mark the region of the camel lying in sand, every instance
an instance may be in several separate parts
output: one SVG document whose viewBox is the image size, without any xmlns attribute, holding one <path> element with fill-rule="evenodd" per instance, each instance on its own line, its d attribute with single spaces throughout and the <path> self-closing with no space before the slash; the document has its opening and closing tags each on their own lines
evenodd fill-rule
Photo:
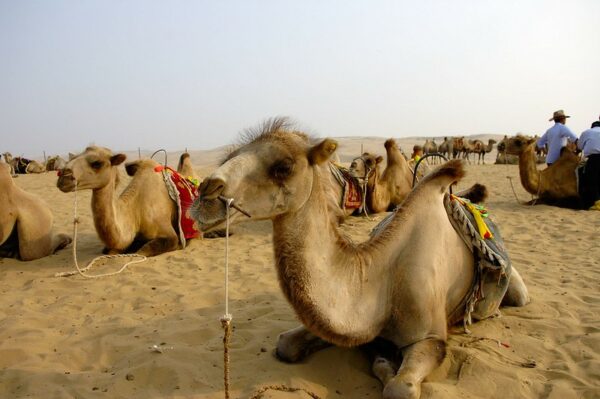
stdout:
<svg viewBox="0 0 600 399">
<path fill-rule="evenodd" d="M 230 197 L 256 220 L 271 219 L 273 226 L 275 261 L 281 289 L 304 325 L 280 335 L 277 347 L 278 357 L 288 361 L 296 361 L 315 350 L 331 344 L 349 347 L 368 343 L 380 336 L 402 350 L 403 360 L 400 367 L 381 357 L 376 358 L 373 369 L 384 385 L 384 398 L 419 398 L 422 380 L 445 358 L 448 326 L 465 316 L 463 304 L 472 287 L 475 274 L 475 258 L 451 224 L 443 203 L 446 190 L 465 174 L 460 160 L 450 161 L 425 177 L 387 221 L 383 230 L 364 243 L 355 244 L 340 232 L 331 214 L 324 183 L 328 177 L 327 161 L 338 145 L 328 138 L 312 146 L 305 136 L 288 131 L 266 129 L 233 152 L 216 171 L 201 184 L 201 194 L 190 211 L 202 230 L 224 226 L 226 210 L 219 196 Z M 496 312 L 500 303 L 521 306 L 528 301 L 527 289 L 514 267 L 511 274 L 504 276 L 506 292 L 494 292 L 499 280 L 484 281 L 485 298 L 474 307 L 479 319 Z M 231 210 L 231 223 L 246 219 L 239 211 Z"/>
<path fill-rule="evenodd" d="M 125 154 L 114 154 L 108 149 L 94 146 L 88 148 L 82 153 L 72 158 L 59 173 L 57 185 L 62 192 L 92 189 L 92 209 L 95 227 L 100 238 L 105 245 L 104 253 L 113 254 L 135 251 L 142 255 L 153 256 L 179 248 L 180 242 L 178 228 L 178 213 L 176 205 L 170 197 L 161 173 L 154 170 L 159 164 L 152 160 L 141 160 L 126 164 L 127 173 L 134 178 L 117 198 L 116 191 L 118 180 L 118 166 L 126 160 Z"/>
<path fill-rule="evenodd" d="M 63 248 L 71 242 L 71 238 L 64 234 L 56 234 L 52 233 L 53 217 L 47 205 L 38 197 L 21 189 L 15 185 L 10 173 L 10 167 L 4 163 L 0 163 L 0 170 L 0 219 L 0 256 L 15 257 L 27 261 L 36 259 L 50 255 Z"/>
<path fill-rule="evenodd" d="M 404 200 L 412 188 L 413 173 L 407 161 L 400 151 L 394 139 L 388 139 L 384 144 L 387 156 L 387 164 L 384 171 L 380 172 L 379 165 L 383 160 L 382 156 L 377 156 L 369 153 L 365 153 L 361 156 L 353 160 L 349 169 L 352 176 L 366 182 L 366 205 L 371 213 L 375 213 L 384 212 L 390 210 Z"/>
<path fill-rule="evenodd" d="M 537 170 L 535 149 L 536 139 L 518 135 L 507 139 L 503 143 L 502 151 L 519 157 L 519 172 L 522 185 L 530 194 L 540 197 L 534 201 L 538 203 L 577 208 L 581 207 L 577 184 L 576 169 L 582 159 L 570 150 L 565 150 L 557 161 L 550 166 L 542 170 Z"/>
<path fill-rule="evenodd" d="M 31 160 L 21 157 L 15 157 L 13 158 L 10 152 L 6 152 L 3 154 L 6 162 L 11 165 L 12 169 L 11 174 L 37 174 L 45 172 L 45 166 L 38 162 L 39 161 Z"/>
</svg>

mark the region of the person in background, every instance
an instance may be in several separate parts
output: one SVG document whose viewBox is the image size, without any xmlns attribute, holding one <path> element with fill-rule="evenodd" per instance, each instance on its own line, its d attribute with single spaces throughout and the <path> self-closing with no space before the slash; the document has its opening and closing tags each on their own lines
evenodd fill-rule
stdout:
<svg viewBox="0 0 600 399">
<path fill-rule="evenodd" d="M 596 210 L 600 211 L 600 120 L 592 123 L 591 128 L 583 132 L 580 137 L 577 144 L 578 148 L 583 151 L 583 154 L 587 159 L 582 180 L 585 188 L 582 199 L 586 207 L 591 205 L 590 210 Z"/>
<path fill-rule="evenodd" d="M 538 148 L 543 148 L 547 143 L 548 147 L 548 153 L 546 158 L 546 162 L 548 166 L 557 161 L 560 157 L 562 148 L 565 147 L 568 141 L 575 143 L 577 140 L 577 136 L 565 125 L 566 121 L 570 116 L 566 115 L 563 110 L 558 110 L 553 113 L 553 117 L 548 120 L 556 123 L 542 135 L 536 144 Z"/>
<path fill-rule="evenodd" d="M 413 152 L 411 155 L 411 161 L 412 159 L 415 163 L 418 162 L 423 155 L 423 148 L 419 145 L 415 145 L 413 148 Z"/>
</svg>

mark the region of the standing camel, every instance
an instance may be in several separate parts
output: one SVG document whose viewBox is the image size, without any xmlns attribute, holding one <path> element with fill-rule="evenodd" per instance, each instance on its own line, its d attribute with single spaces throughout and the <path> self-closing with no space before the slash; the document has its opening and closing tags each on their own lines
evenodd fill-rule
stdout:
<svg viewBox="0 0 600 399">
<path fill-rule="evenodd" d="M 536 139 L 518 135 L 506 139 L 503 150 L 508 154 L 519 156 L 519 172 L 521 182 L 526 191 L 538 197 L 535 201 L 539 203 L 575 208 L 581 207 L 577 184 L 577 168 L 581 159 L 578 155 L 566 149 L 557 161 L 550 166 L 542 170 L 537 170 L 535 153 Z"/>
<path fill-rule="evenodd" d="M 493 148 L 493 146 L 496 142 L 496 140 L 490 139 L 489 138 L 487 146 L 480 140 L 474 140 L 474 147 L 475 147 L 473 152 L 478 155 L 477 165 L 481 163 L 485 164 L 485 154 L 491 152 Z"/>
<path fill-rule="evenodd" d="M 126 160 L 125 154 L 113 154 L 109 149 L 93 146 L 78 155 L 74 156 L 60 172 L 57 187 L 64 192 L 92 189 L 92 210 L 95 228 L 100 238 L 105 245 L 104 253 L 113 254 L 135 251 L 141 255 L 152 256 L 178 249 L 180 240 L 178 224 L 178 211 L 175 203 L 170 197 L 161 173 L 154 171 L 159 164 L 152 160 L 143 160 L 132 162 L 126 165 L 127 173 L 134 178 L 117 198 L 115 194 L 118 182 L 118 166 Z"/>
<path fill-rule="evenodd" d="M 350 347 L 368 343 L 379 337 L 391 342 L 402 351 L 403 359 L 400 367 L 381 357 L 376 358 L 373 369 L 384 385 L 383 398 L 419 398 L 421 383 L 444 359 L 449 326 L 465 316 L 464 302 L 472 290 L 476 267 L 473 254 L 451 224 L 444 203 L 446 190 L 465 174 L 460 160 L 450 161 L 425 177 L 387 221 L 381 231 L 363 243 L 355 244 L 339 231 L 327 202 L 328 159 L 338 146 L 334 140 L 326 139 L 312 146 L 307 138 L 292 131 L 278 130 L 263 130 L 233 152 L 217 170 L 201 184 L 201 195 L 193 205 L 191 213 L 203 230 L 220 227 L 225 224 L 226 207 L 220 196 L 231 198 L 255 220 L 272 220 L 275 262 L 281 288 L 303 325 L 280 335 L 276 352 L 280 359 L 294 361 L 329 344 Z M 490 317 L 501 303 L 522 306 L 528 301 L 527 288 L 513 267 L 500 285 L 498 278 L 483 281 L 485 297 L 475 305 L 474 315 L 478 318 Z M 232 209 L 230 220 L 235 223 L 246 218 Z"/>
<path fill-rule="evenodd" d="M 25 261 L 33 260 L 50 255 L 63 248 L 71 242 L 71 238 L 64 234 L 54 234 L 52 230 L 53 224 L 53 216 L 47 205 L 38 197 L 16 186 L 10 174 L 10 167 L 4 163 L 0 163 L 0 170 L 0 222 L 0 257 L 17 257 Z"/>
<path fill-rule="evenodd" d="M 464 147 L 464 136 L 462 137 L 456 137 L 452 138 L 452 146 L 453 150 L 452 157 L 454 159 L 459 158 L 462 153 L 463 153 Z"/>
<path fill-rule="evenodd" d="M 443 142 L 439 145 L 438 150 L 439 153 L 445 156 L 449 159 L 452 158 L 453 152 L 453 138 L 447 139 L 449 138 L 445 137 L 444 138 Z"/>
</svg>

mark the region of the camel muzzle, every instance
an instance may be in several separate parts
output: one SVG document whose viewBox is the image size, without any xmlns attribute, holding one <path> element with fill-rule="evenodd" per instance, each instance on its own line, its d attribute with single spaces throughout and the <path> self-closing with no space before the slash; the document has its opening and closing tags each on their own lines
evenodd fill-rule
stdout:
<svg viewBox="0 0 600 399">
<path fill-rule="evenodd" d="M 77 186 L 77 182 L 72 173 L 72 171 L 65 169 L 58 171 L 58 175 L 57 186 L 62 192 L 70 192 L 74 191 Z"/>
</svg>

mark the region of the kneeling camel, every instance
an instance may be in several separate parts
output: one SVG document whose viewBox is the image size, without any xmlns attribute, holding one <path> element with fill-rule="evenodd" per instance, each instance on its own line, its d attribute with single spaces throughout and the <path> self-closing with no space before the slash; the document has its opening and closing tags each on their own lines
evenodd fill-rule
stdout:
<svg viewBox="0 0 600 399">
<path fill-rule="evenodd" d="M 313 351 L 331 344 L 348 347 L 369 343 L 379 337 L 391 342 L 402 350 L 403 360 L 399 368 L 381 357 L 377 358 L 373 368 L 376 375 L 384 383 L 384 398 L 419 398 L 421 383 L 444 359 L 449 325 L 463 318 L 464 310 L 461 306 L 472 285 L 475 272 L 474 256 L 451 225 L 443 203 L 445 193 L 450 185 L 461 179 L 465 172 L 460 159 L 446 163 L 423 179 L 395 212 L 382 231 L 363 243 L 355 244 L 340 232 L 327 200 L 326 186 L 328 170 L 327 161 L 338 145 L 328 138 L 313 146 L 306 137 L 289 131 L 266 129 L 233 152 L 217 170 L 202 183 L 200 195 L 191 210 L 201 229 L 219 228 L 225 223 L 226 208 L 219 196 L 233 198 L 236 204 L 252 215 L 252 220 L 271 219 L 273 226 L 275 264 L 281 288 L 303 325 L 280 335 L 277 347 L 278 357 L 288 361 L 296 361 Z M 488 295 L 476 305 L 474 315 L 478 318 L 485 318 L 496 312 L 500 303 L 521 306 L 529 300 L 527 290 L 517 271 L 513 267 L 506 293 Z M 230 221 L 234 223 L 246 217 L 232 209 Z M 485 281 L 484 289 L 490 288 L 492 294 L 497 281 Z"/>
</svg>

